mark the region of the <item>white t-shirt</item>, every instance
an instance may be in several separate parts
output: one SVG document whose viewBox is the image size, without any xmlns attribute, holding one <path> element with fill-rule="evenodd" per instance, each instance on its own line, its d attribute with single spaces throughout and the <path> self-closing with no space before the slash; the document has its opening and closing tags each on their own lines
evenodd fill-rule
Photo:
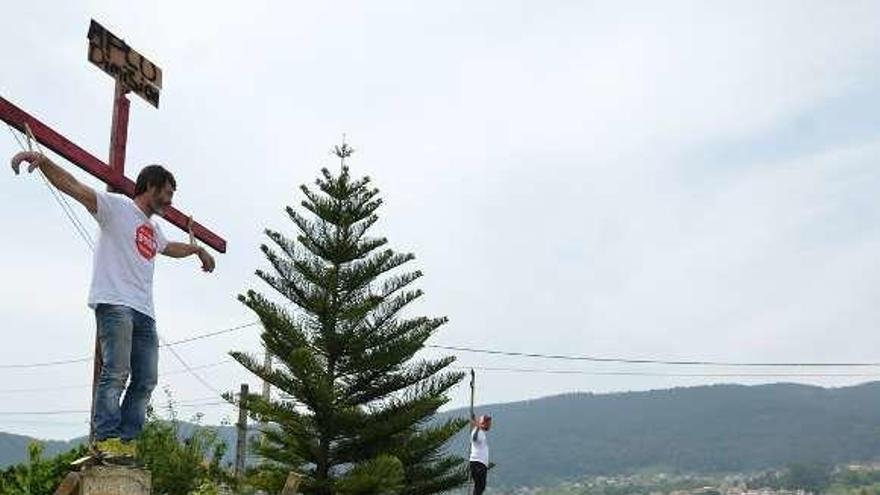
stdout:
<svg viewBox="0 0 880 495">
<path fill-rule="evenodd" d="M 94 256 L 94 267 L 88 303 L 92 308 L 101 303 L 127 306 L 155 319 L 152 292 L 155 256 L 165 250 L 168 242 L 155 222 L 148 218 L 133 201 L 125 195 L 96 191 L 97 201 L 97 212 L 93 215 L 101 228 Z"/>
<path fill-rule="evenodd" d="M 470 461 L 476 461 L 488 466 L 489 464 L 489 451 L 486 432 L 483 430 L 475 427 L 471 432 L 470 438 L 471 442 Z M 476 440 L 474 440 L 474 431 L 476 430 Z"/>
</svg>

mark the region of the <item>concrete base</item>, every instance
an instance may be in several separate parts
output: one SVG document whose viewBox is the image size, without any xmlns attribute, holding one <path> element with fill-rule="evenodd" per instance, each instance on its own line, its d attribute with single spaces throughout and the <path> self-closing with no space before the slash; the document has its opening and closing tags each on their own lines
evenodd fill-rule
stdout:
<svg viewBox="0 0 880 495">
<path fill-rule="evenodd" d="M 105 466 L 95 466 L 86 469 L 81 473 L 79 482 L 80 488 L 79 495 L 150 495 L 151 489 L 151 474 L 148 470 L 127 467 Z"/>
</svg>

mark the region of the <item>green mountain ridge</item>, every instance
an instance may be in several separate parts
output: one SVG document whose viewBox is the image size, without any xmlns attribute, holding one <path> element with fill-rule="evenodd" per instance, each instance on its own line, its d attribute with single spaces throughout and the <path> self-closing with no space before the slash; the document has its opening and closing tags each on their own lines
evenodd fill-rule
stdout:
<svg viewBox="0 0 880 495">
<path fill-rule="evenodd" d="M 16 463 L 23 462 L 27 459 L 27 445 L 36 439 L 32 437 L 2 432 L 0 432 L 0 469 Z M 84 439 L 74 439 L 69 441 L 55 440 L 44 440 L 40 440 L 45 446 L 44 455 L 48 457 L 69 450 L 83 442 Z"/>
<path fill-rule="evenodd" d="M 477 412 L 493 414 L 494 422 L 489 441 L 492 461 L 498 464 L 490 475 L 490 483 L 499 486 L 536 486 L 587 475 L 623 473 L 655 468 L 685 472 L 736 472 L 776 468 L 792 462 L 817 461 L 837 463 L 880 459 L 880 381 L 850 387 L 830 388 L 784 383 L 758 386 L 719 385 L 607 394 L 573 393 L 518 402 L 481 406 Z M 29 437 L 0 433 L 0 467 L 23 460 Z M 464 431 L 448 447 L 455 453 L 465 454 L 469 445 Z M 234 427 L 220 427 L 220 433 L 230 446 L 234 445 Z M 64 442 L 50 442 L 47 451 L 56 452 L 73 446 Z M 440 413 L 436 419 L 467 414 L 465 408 Z"/>
<path fill-rule="evenodd" d="M 586 475 L 613 474 L 660 468 L 669 471 L 694 472 L 741 472 L 781 467 L 789 463 L 815 461 L 836 463 L 880 459 L 880 381 L 851 387 L 827 388 L 795 384 L 778 384 L 754 386 L 720 385 L 598 395 L 585 393 L 568 394 L 515 403 L 487 406 L 477 411 L 491 413 L 494 419 L 490 440 L 491 458 L 499 464 L 494 473 L 499 484 L 508 486 L 545 484 Z"/>
</svg>

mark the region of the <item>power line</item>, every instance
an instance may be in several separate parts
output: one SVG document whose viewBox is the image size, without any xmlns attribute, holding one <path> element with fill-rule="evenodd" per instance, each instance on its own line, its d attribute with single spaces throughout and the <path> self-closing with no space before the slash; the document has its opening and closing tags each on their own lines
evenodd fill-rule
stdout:
<svg viewBox="0 0 880 495">
<path fill-rule="evenodd" d="M 209 383 L 202 377 L 191 368 L 188 364 L 177 352 L 174 348 L 166 344 L 166 348 L 168 348 L 174 356 L 189 373 L 194 377 L 205 387 L 219 396 L 223 394 Z M 164 341 L 160 335 L 158 337 Z"/>
<path fill-rule="evenodd" d="M 0 389 L 0 394 L 10 394 L 36 392 L 42 392 L 92 387 L 92 384 L 79 384 L 75 385 L 63 385 L 47 387 L 29 388 L 5 389 Z M 193 369 L 205 369 L 215 367 L 226 364 L 234 363 L 236 361 L 229 359 L 220 361 L 191 367 Z M 159 374 L 159 377 L 161 377 L 180 374 L 189 372 L 184 368 Z"/>
<path fill-rule="evenodd" d="M 581 361 L 611 363 L 638 364 L 681 365 L 706 366 L 749 367 L 880 367 L 880 363 L 874 362 L 831 362 L 827 363 L 811 362 L 740 362 L 697 360 L 676 360 L 638 359 L 611 357 L 581 356 L 555 354 L 547 354 L 509 351 L 481 348 L 444 345 L 428 345 L 424 347 L 452 351 L 516 357 L 521 357 L 558 360 Z"/>
<path fill-rule="evenodd" d="M 475 365 L 477 366 L 450 366 L 451 369 L 464 370 L 474 369 L 482 371 L 536 374 L 598 376 L 672 377 L 700 377 L 709 378 L 718 377 L 741 378 L 831 378 L 839 377 L 872 378 L 880 377 L 880 373 L 672 373 L 628 371 L 598 371 L 563 369 L 524 368 L 516 367 L 491 367 Z M 91 387 L 91 384 L 77 384 L 34 388 L 0 389 L 0 394 L 8 394 L 55 391 L 69 389 L 78 389 Z M 235 360 L 224 360 L 218 362 L 190 367 L 194 370 L 210 368 L 222 365 L 235 363 Z M 180 369 L 170 372 L 161 374 L 159 377 L 187 373 L 187 369 Z"/>
<path fill-rule="evenodd" d="M 229 359 L 225 359 L 220 361 L 215 362 L 191 367 L 193 369 L 205 369 L 220 366 L 226 364 L 236 363 L 236 361 Z M 159 375 L 160 377 L 181 374 L 188 372 L 186 369 L 179 369 L 173 371 L 167 372 Z"/>
<path fill-rule="evenodd" d="M 89 414 L 91 411 L 87 409 L 70 409 L 68 410 L 31 411 L 0 411 L 0 416 L 17 416 L 21 415 L 34 416 L 52 416 L 59 415 L 82 414 Z M 202 407 L 210 407 L 222 405 L 233 405 L 224 400 L 218 400 L 211 402 L 178 405 L 176 404 L 171 404 L 175 407 L 183 409 Z"/>
<path fill-rule="evenodd" d="M 579 356 L 574 355 L 552 354 L 510 351 L 464 346 L 450 345 L 428 344 L 426 348 L 445 350 L 449 351 L 541 359 L 577 361 L 608 363 L 674 365 L 702 366 L 743 367 L 880 367 L 880 362 L 738 362 L 728 361 L 641 359 L 614 357 L 604 357 L 583 355 Z M 259 325 L 260 321 L 253 321 L 228 328 L 209 332 L 171 342 L 163 342 L 160 347 L 168 347 L 191 342 L 224 334 Z M 33 363 L 11 364 L 0 364 L 0 369 L 30 368 L 60 365 L 90 361 L 91 357 L 69 359 Z"/>
<path fill-rule="evenodd" d="M 259 320 L 229 328 L 209 332 L 180 340 L 168 342 L 163 341 L 159 347 L 170 347 L 224 334 L 260 324 Z M 82 357 L 80 358 L 75 358 L 42 362 L 13 364 L 0 364 L 0 369 L 10 369 L 33 368 L 62 365 L 84 362 L 91 362 L 93 357 Z"/>
<path fill-rule="evenodd" d="M 232 332 L 260 324 L 258 320 L 233 327 L 221 330 L 210 332 L 192 337 L 170 342 L 171 343 L 164 343 L 162 347 L 182 344 Z"/>
<path fill-rule="evenodd" d="M 73 421 L 30 420 L 26 419 L 11 419 L 3 419 L 2 424 L 13 424 L 36 425 L 70 426 L 77 426 L 90 424 L 89 420 Z"/>
<path fill-rule="evenodd" d="M 836 377 L 880 377 L 880 373 L 775 373 L 673 373 L 651 372 L 569 370 L 528 368 L 493 367 L 471 366 L 451 366 L 452 369 L 465 370 L 473 369 L 475 370 L 520 373 L 601 376 L 628 376 L 651 377 L 703 377 L 707 378 L 718 377 L 755 378 L 789 378 L 804 377 L 813 378 Z"/>
<path fill-rule="evenodd" d="M 87 358 L 78 358 L 63 360 L 52 361 L 32 363 L 12 364 L 0 364 L 0 369 L 13 369 L 32 368 L 53 366 L 83 362 L 92 361 L 92 356 Z"/>
<path fill-rule="evenodd" d="M 0 411 L 0 416 L 29 415 L 27 416 L 36 415 L 51 415 L 74 414 L 87 414 L 91 412 L 88 410 L 81 410 L 78 409 L 74 410 L 65 410 L 43 411 Z"/>
<path fill-rule="evenodd" d="M 172 399 L 165 402 L 175 405 L 191 404 L 212 403 L 217 402 L 221 397 L 211 395 L 213 396 L 209 396 L 192 399 L 184 400 L 180 400 Z"/>
</svg>

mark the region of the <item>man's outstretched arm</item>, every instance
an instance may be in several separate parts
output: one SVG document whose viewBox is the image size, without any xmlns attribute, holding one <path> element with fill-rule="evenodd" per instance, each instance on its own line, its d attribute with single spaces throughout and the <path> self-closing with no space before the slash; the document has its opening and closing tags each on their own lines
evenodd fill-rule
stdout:
<svg viewBox="0 0 880 495">
<path fill-rule="evenodd" d="M 50 183 L 58 189 L 83 205 L 93 215 L 97 213 L 97 197 L 94 189 L 80 182 L 71 174 L 52 162 L 43 154 L 30 151 L 23 151 L 16 154 L 11 160 L 11 164 L 16 176 L 20 171 L 20 167 L 23 162 L 29 163 L 28 172 L 33 172 L 36 168 L 40 168 Z"/>
<path fill-rule="evenodd" d="M 193 255 L 197 255 L 201 261 L 203 271 L 208 272 L 212 272 L 215 267 L 215 262 L 212 256 L 202 247 L 190 244 L 175 242 L 169 242 L 166 246 L 162 254 L 173 258 L 184 258 Z"/>
</svg>

